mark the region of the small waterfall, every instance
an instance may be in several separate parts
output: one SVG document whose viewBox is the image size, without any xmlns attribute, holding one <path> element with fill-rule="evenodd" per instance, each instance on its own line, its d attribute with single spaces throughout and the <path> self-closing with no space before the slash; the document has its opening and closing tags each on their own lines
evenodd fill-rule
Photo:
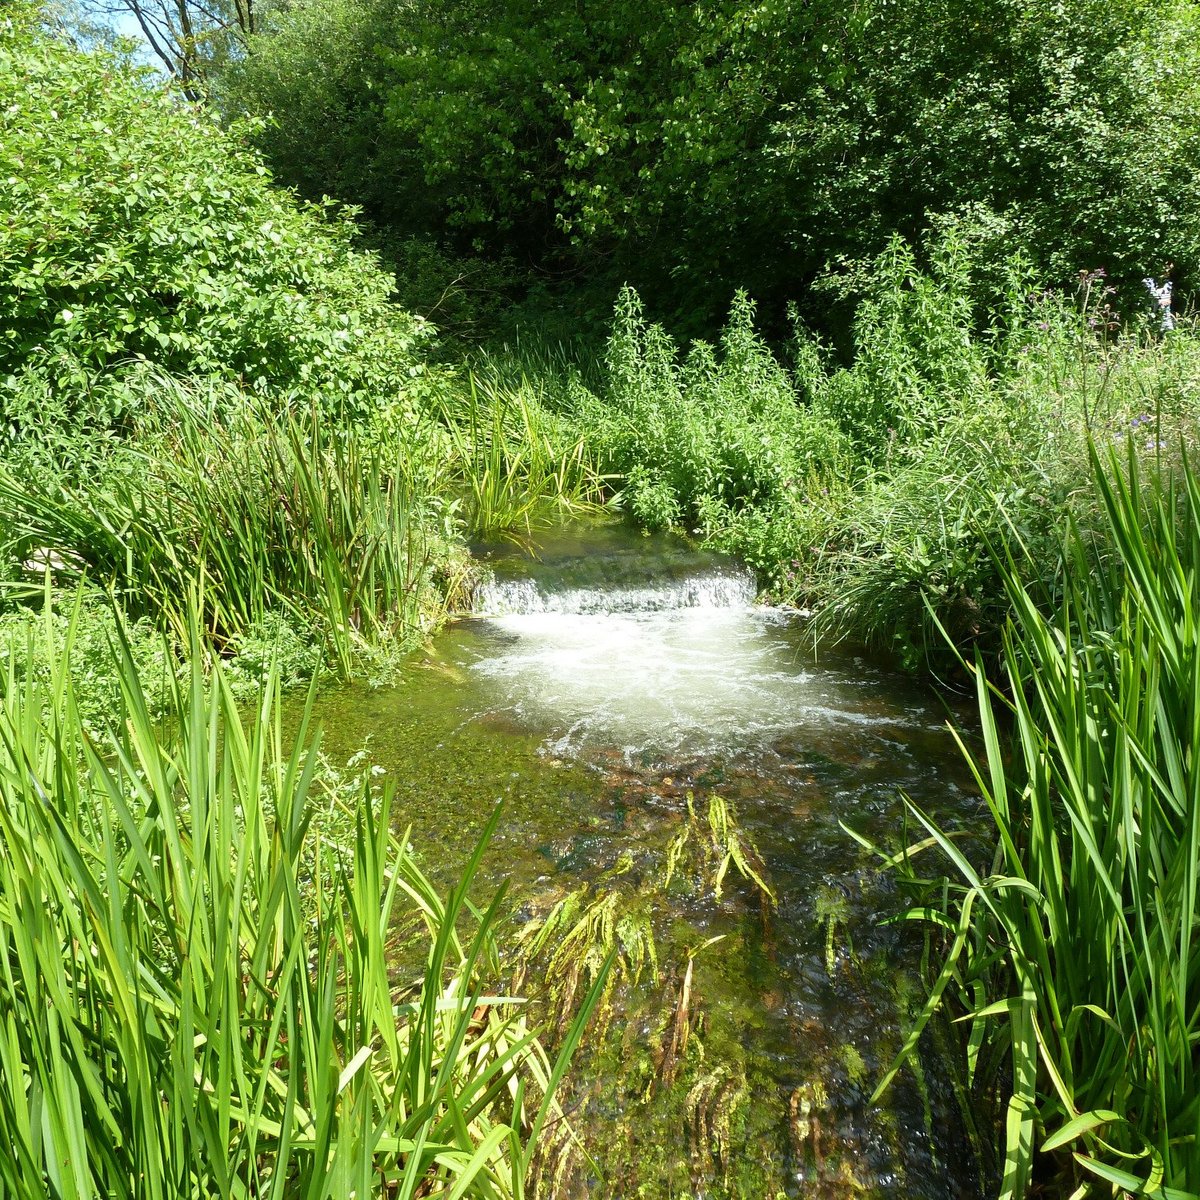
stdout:
<svg viewBox="0 0 1200 1200">
<path fill-rule="evenodd" d="M 502 616 L 550 613 L 578 615 L 669 611 L 683 609 L 722 609 L 745 608 L 755 599 L 755 583 L 750 571 L 734 566 L 722 566 L 685 573 L 672 573 L 633 581 L 614 571 L 609 582 L 574 583 L 560 576 L 485 579 L 475 590 L 473 609 L 476 616 Z"/>
</svg>

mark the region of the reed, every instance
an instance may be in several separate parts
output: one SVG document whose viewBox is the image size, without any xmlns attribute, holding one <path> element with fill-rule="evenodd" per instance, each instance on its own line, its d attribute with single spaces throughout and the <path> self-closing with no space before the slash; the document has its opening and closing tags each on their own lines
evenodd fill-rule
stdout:
<svg viewBox="0 0 1200 1200">
<path fill-rule="evenodd" d="M 428 1196 L 503 1200 L 523 1196 L 529 1165 L 547 1119 L 561 1117 L 552 1098 L 599 992 L 593 988 L 553 1062 L 525 1023 L 519 1001 L 487 991 L 497 953 L 494 927 L 501 896 L 479 914 L 466 897 L 483 845 L 442 900 L 390 826 L 390 797 L 364 794 L 338 840 L 317 818 L 318 754 L 307 716 L 294 740 L 285 737 L 270 679 L 255 711 L 242 713 L 217 664 L 209 677 L 193 664 L 176 691 L 178 723 L 167 727 L 151 717 L 127 648 L 117 645 L 123 699 L 106 737 L 88 738 L 76 718 L 68 641 L 49 673 L 27 671 L 11 658 L 0 708 L 0 1139 L 0 1193 L 17 1198 Z M 411 975 L 402 968 L 394 931 L 405 913 L 426 931 Z M 192 664 L 201 662 L 199 622 L 192 621 Z"/>
<path fill-rule="evenodd" d="M 1151 455 L 1132 441 L 1126 456 L 1092 450 L 1092 474 L 1102 502 L 1102 529 L 1069 538 L 1071 568 L 1059 617 L 1047 619 L 1029 595 L 1013 558 L 1001 565 L 1013 615 L 1004 631 L 1004 672 L 994 684 L 977 671 L 979 705 L 986 753 L 975 774 L 997 838 L 992 862 L 980 868 L 952 835 L 914 808 L 932 846 L 940 849 L 953 868 L 953 880 L 929 883 L 926 902 L 908 914 L 942 929 L 950 947 L 929 999 L 899 1061 L 911 1053 L 929 1016 L 948 1002 L 963 1013 L 967 1072 L 977 1080 L 1012 1079 L 1006 1122 L 1002 1196 L 1026 1195 L 1036 1166 L 1069 1178 L 1077 1196 L 1125 1193 L 1180 1200 L 1200 1194 L 1200 765 L 1200 480 L 1186 456 Z M 915 882 L 911 853 L 901 863 Z"/>
<path fill-rule="evenodd" d="M 18 561 L 49 550 L 67 567 L 66 576 L 83 570 L 116 588 L 130 610 L 166 618 L 183 641 L 187 621 L 183 598 L 196 591 L 209 638 L 220 646 L 274 610 L 287 613 L 302 628 L 314 630 L 342 676 L 350 676 L 356 655 L 368 646 L 411 644 L 438 617 L 439 599 L 430 584 L 434 567 L 449 558 L 432 517 L 432 500 L 417 498 L 412 455 L 403 443 L 381 444 L 358 427 L 328 422 L 318 409 L 274 411 L 244 396 L 231 411 L 196 406 L 182 385 L 162 382 L 174 392 L 163 400 L 162 425 L 101 463 L 96 476 L 72 479 L 0 469 L 0 512 L 6 518 L 0 543 Z"/>
<path fill-rule="evenodd" d="M 506 383 L 498 375 L 468 373 L 463 390 L 442 396 L 439 414 L 447 432 L 452 455 L 446 476 L 450 487 L 461 496 L 467 525 L 474 533 L 491 533 L 529 527 L 548 516 L 591 508 L 604 502 L 604 480 L 594 463 L 584 434 L 543 406 L 528 378 Z"/>
</svg>

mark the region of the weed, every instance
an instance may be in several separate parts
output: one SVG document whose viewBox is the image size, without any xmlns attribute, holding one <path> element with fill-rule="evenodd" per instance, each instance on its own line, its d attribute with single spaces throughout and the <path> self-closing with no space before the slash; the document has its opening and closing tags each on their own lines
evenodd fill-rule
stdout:
<svg viewBox="0 0 1200 1200">
<path fill-rule="evenodd" d="M 521 1195 L 535 1144 L 554 1107 L 553 1095 L 603 982 L 603 968 L 553 1064 L 524 1022 L 519 1003 L 487 993 L 499 896 L 466 936 L 467 891 L 482 845 L 447 900 L 440 899 L 391 830 L 389 794 L 361 797 L 350 846 L 331 846 L 311 819 L 317 752 L 305 720 L 294 744 L 283 739 L 272 673 L 254 710 L 243 713 L 219 664 L 203 674 L 200 621 L 191 619 L 190 669 L 175 691 L 176 725 L 155 721 L 126 641 L 114 648 L 121 703 L 103 736 L 84 735 L 71 680 L 71 639 L 41 672 L 9 659 L 0 709 L 0 976 L 0 1127 L 10 1150 L 0 1157 L 0 1186 L 6 1195 L 193 1196 L 216 1192 L 285 1195 L 297 1189 L 418 1196 L 437 1188 L 492 1200 Z M 407 906 L 426 927 L 424 970 L 414 979 L 396 975 L 393 928 Z"/>
<path fill-rule="evenodd" d="M 1099 539 L 1073 526 L 1066 550 L 1072 566 L 1059 617 L 1044 617 L 1026 589 L 1021 563 L 1002 559 L 1001 570 L 1013 616 L 1004 629 L 1004 674 L 993 684 L 977 666 L 978 699 L 987 753 L 975 774 L 998 839 L 992 863 L 980 868 L 927 815 L 915 814 L 953 869 L 953 880 L 926 886 L 930 905 L 908 915 L 933 922 L 949 944 L 943 966 L 897 1064 L 913 1054 L 921 1030 L 935 1010 L 952 1000 L 965 1013 L 967 1078 L 1000 1079 L 1003 1058 L 1010 1062 L 1003 1191 L 1016 1198 L 1028 1192 L 1039 1146 L 1087 1194 L 1111 1189 L 1184 1198 L 1200 1191 L 1196 1135 L 1200 1104 L 1195 1050 L 1200 993 L 1196 895 L 1200 853 L 1200 771 L 1195 760 L 1200 646 L 1194 579 L 1200 566 L 1200 484 L 1190 461 L 1144 464 L 1136 447 L 1093 450 L 1091 467 L 1105 522 Z M 1011 754 L 1003 734 L 1008 720 L 1013 726 Z"/>
</svg>

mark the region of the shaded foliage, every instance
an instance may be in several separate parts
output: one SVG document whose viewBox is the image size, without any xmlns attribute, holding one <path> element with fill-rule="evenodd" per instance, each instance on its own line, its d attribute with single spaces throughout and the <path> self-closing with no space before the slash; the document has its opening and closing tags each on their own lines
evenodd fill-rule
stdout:
<svg viewBox="0 0 1200 1200">
<path fill-rule="evenodd" d="M 511 255 L 530 277 L 637 285 L 678 328 L 711 330 L 739 285 L 767 304 L 770 320 L 828 265 L 875 255 L 895 232 L 912 241 L 950 221 L 969 234 L 981 262 L 994 264 L 1022 248 L 1046 283 L 1066 284 L 1079 269 L 1102 266 L 1128 284 L 1173 262 L 1180 282 L 1188 285 L 1200 251 L 1200 210 L 1190 182 L 1200 158 L 1195 122 L 1200 44 L 1195 7 L 1180 0 L 1068 0 L 992 0 L 790 4 L 644 4 L 502 3 L 299 2 L 280 13 L 223 83 L 227 110 L 275 116 L 257 139 L 281 176 L 315 199 L 326 192 L 363 205 L 369 217 L 391 231 L 433 238 L 457 254 Z"/>
</svg>

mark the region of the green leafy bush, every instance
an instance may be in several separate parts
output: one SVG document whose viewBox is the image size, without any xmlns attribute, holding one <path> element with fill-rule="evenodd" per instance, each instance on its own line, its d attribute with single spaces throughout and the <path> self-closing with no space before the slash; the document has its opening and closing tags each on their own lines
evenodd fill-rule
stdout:
<svg viewBox="0 0 1200 1200">
<path fill-rule="evenodd" d="M 392 284 L 374 259 L 353 248 L 353 225 L 272 188 L 268 171 L 243 143 L 244 129 L 223 130 L 213 118 L 103 49 L 87 54 L 40 30 L 29 13 L 17 7 L 0 22 L 0 248 L 0 430 L 12 434 L 79 419 L 104 426 L 122 420 L 134 396 L 120 385 L 124 366 L 145 359 L 176 376 L 205 376 L 238 381 L 252 390 L 293 390 L 364 408 L 410 387 L 419 367 L 422 324 L 388 303 Z"/>
<path fill-rule="evenodd" d="M 133 668 L 137 671 L 148 712 L 155 720 L 166 716 L 171 708 L 179 662 L 161 632 L 148 620 L 120 622 L 111 599 L 94 588 L 84 587 L 75 595 L 43 591 L 39 609 L 17 606 L 0 614 L 0 679 L 12 670 L 43 688 L 49 684 L 57 665 L 70 653 L 75 713 L 82 728 L 93 738 L 108 728 L 121 708 L 120 651 L 123 639 Z"/>
<path fill-rule="evenodd" d="M 754 305 L 742 292 L 737 295 L 718 348 L 698 341 L 681 362 L 674 342 L 662 328 L 645 320 L 640 298 L 627 288 L 619 300 L 606 355 L 606 379 L 601 400 L 579 388 L 579 417 L 588 427 L 604 468 L 623 477 L 625 507 L 651 528 L 700 520 L 709 531 L 719 528 L 731 514 L 779 503 L 802 492 L 813 477 L 837 469 L 846 445 L 835 425 L 802 402 L 787 371 L 779 364 L 754 328 Z"/>
<path fill-rule="evenodd" d="M 815 342 L 801 338 L 796 377 L 816 409 L 842 429 L 855 450 L 846 484 L 819 504 L 781 518 L 796 531 L 794 544 L 773 543 L 792 560 L 779 592 L 818 611 L 824 634 L 850 637 L 917 669 L 947 659 L 947 642 L 998 649 L 999 630 L 1009 610 L 994 553 L 1007 546 L 1023 558 L 1043 605 L 1054 607 L 1065 584 L 1060 535 L 1069 516 L 1088 522 L 1096 500 L 1086 453 L 1088 435 L 1158 442 L 1188 422 L 1200 395 L 1200 340 L 1186 319 L 1165 339 L 1144 323 L 1118 324 L 1112 309 L 1114 290 L 1101 272 L 1084 272 L 1075 297 L 1034 289 L 1024 260 L 1016 255 L 1002 267 L 996 287 L 1003 300 L 988 328 L 981 330 L 972 301 L 978 272 L 962 239 L 952 230 L 934 255 L 931 269 L 919 270 L 911 250 L 896 242 L 860 276 L 867 293 L 855 319 L 855 357 L 848 367 L 831 366 Z"/>
<path fill-rule="evenodd" d="M 854 318 L 855 355 L 852 366 L 824 377 L 810 372 L 806 380 L 820 410 L 828 413 L 848 436 L 859 456 L 870 461 L 883 456 L 896 444 L 919 443 L 936 434 L 951 415 L 969 411 L 987 385 L 987 358 L 984 344 L 974 336 L 975 315 L 971 303 L 970 274 L 965 245 L 950 236 L 938 244 L 930 270 L 919 270 L 913 248 L 897 238 L 870 266 L 859 286 L 865 289 Z"/>
</svg>

